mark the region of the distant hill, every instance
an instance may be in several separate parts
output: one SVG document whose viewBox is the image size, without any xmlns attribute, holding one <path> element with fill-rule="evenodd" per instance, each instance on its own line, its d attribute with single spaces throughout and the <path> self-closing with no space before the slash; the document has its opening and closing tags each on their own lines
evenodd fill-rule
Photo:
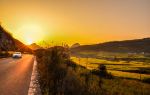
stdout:
<svg viewBox="0 0 150 95">
<path fill-rule="evenodd" d="M 42 49 L 42 47 L 41 47 L 35 43 L 33 43 L 30 45 L 27 46 L 33 50 Z"/>
<path fill-rule="evenodd" d="M 9 33 L 5 30 L 4 29 L 0 24 L 0 50 L 15 50 L 16 48 L 15 44 L 14 46 L 15 42 L 13 38 L 10 33 Z"/>
<path fill-rule="evenodd" d="M 80 44 L 78 43 L 76 43 L 72 45 L 71 48 L 75 48 L 80 46 Z"/>
<path fill-rule="evenodd" d="M 32 52 L 32 50 L 25 45 L 23 43 L 16 39 L 12 37 L 13 36 L 9 33 L 0 25 L 0 51 L 17 51 L 28 52 Z"/>
<path fill-rule="evenodd" d="M 15 43 L 15 45 L 17 48 L 16 49 L 17 51 L 26 52 L 32 52 L 32 48 L 31 50 L 29 47 L 18 40 L 16 39 L 14 39 Z"/>
<path fill-rule="evenodd" d="M 81 51 L 100 51 L 115 52 L 138 52 L 136 53 L 141 52 L 149 52 L 150 54 L 150 38 L 145 38 L 143 39 L 128 40 L 122 41 L 116 41 L 103 43 L 99 44 L 89 45 L 84 45 L 74 48 L 73 48 L 70 50 L 76 52 Z"/>
</svg>

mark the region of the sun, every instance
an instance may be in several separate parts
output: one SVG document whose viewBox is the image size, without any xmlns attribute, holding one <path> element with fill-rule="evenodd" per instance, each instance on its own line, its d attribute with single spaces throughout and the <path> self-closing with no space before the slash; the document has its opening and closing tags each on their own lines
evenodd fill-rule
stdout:
<svg viewBox="0 0 150 95">
<path fill-rule="evenodd" d="M 33 42 L 31 39 L 27 39 L 26 43 L 27 45 L 31 45 Z"/>
<path fill-rule="evenodd" d="M 27 45 L 29 45 L 35 42 L 37 42 L 43 39 L 45 34 L 44 34 L 43 30 L 44 32 L 44 30 L 41 24 L 35 23 L 26 23 L 24 24 L 20 27 L 19 32 L 18 34 L 20 38 L 18 38 L 22 40 L 21 41 Z"/>
</svg>

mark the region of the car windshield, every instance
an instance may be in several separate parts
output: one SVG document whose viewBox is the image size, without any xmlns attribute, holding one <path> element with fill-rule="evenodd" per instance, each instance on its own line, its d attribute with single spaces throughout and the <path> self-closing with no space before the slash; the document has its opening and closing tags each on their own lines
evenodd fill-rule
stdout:
<svg viewBox="0 0 150 95">
<path fill-rule="evenodd" d="M 19 52 L 15 52 L 15 54 L 22 54 Z"/>
</svg>

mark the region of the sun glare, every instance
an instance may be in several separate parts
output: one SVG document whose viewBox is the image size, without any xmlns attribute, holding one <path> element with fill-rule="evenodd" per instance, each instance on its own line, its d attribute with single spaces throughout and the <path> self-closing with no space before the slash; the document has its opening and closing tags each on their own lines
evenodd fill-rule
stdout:
<svg viewBox="0 0 150 95">
<path fill-rule="evenodd" d="M 33 42 L 31 39 L 27 39 L 26 43 L 27 45 L 31 45 Z"/>
<path fill-rule="evenodd" d="M 18 33 L 19 31 L 19 38 L 20 36 L 19 40 L 20 38 L 25 44 L 29 45 L 35 42 L 39 42 L 38 41 L 43 39 L 43 32 L 44 30 L 40 27 L 42 26 L 36 23 L 27 23 L 23 25 L 22 24 L 22 28 L 21 26 L 19 30 Z"/>
</svg>

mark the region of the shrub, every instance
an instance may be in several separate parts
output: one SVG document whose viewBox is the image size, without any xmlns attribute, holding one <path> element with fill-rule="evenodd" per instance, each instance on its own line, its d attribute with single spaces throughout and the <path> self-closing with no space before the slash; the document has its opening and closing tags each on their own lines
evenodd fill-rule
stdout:
<svg viewBox="0 0 150 95">
<path fill-rule="evenodd" d="M 99 72 L 99 76 L 106 78 L 108 78 L 112 79 L 113 78 L 112 74 L 107 72 L 107 69 L 105 65 L 104 64 L 100 64 L 98 68 Z M 95 73 L 97 73 L 96 71 Z"/>
<path fill-rule="evenodd" d="M 142 80 L 143 82 L 148 83 L 150 84 L 150 78 L 146 78 Z"/>
<path fill-rule="evenodd" d="M 2 58 L 12 56 L 6 51 L 4 52 L 0 52 L 0 57 Z"/>
</svg>

